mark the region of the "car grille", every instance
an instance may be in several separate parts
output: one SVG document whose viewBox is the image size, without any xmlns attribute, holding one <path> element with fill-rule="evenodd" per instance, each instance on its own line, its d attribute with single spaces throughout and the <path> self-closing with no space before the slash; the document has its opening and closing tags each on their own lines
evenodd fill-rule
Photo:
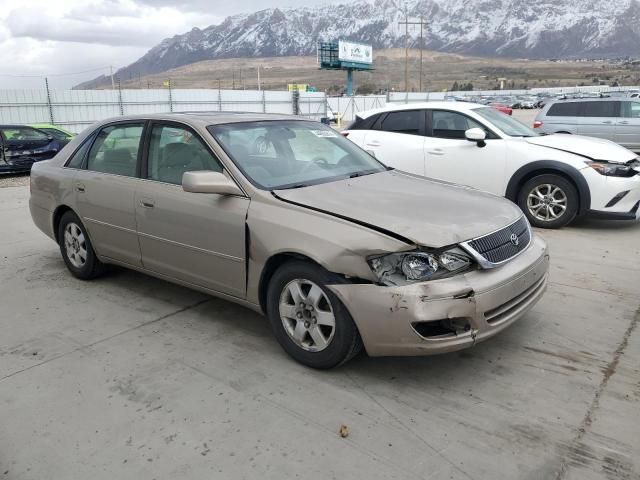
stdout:
<svg viewBox="0 0 640 480">
<path fill-rule="evenodd" d="M 529 225 L 523 215 L 519 220 L 501 230 L 495 232 L 468 242 L 466 244 L 490 263 L 495 264 L 504 262 L 514 257 L 527 248 L 531 240 L 531 235 Z"/>
</svg>

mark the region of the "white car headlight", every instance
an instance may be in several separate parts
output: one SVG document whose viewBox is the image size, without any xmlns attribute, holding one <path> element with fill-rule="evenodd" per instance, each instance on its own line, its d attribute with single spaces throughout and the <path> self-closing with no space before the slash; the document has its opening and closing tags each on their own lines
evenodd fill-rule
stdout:
<svg viewBox="0 0 640 480">
<path fill-rule="evenodd" d="M 439 252 L 416 251 L 397 253 L 368 258 L 368 262 L 373 272 L 381 283 L 387 285 L 403 285 L 415 282 L 431 280 L 442 278 L 465 271 L 472 265 L 472 259 L 457 247 Z"/>
<path fill-rule="evenodd" d="M 602 175 L 618 177 L 632 177 L 640 172 L 640 161 L 634 160 L 625 164 L 603 161 L 586 161 L 585 163 Z"/>
</svg>

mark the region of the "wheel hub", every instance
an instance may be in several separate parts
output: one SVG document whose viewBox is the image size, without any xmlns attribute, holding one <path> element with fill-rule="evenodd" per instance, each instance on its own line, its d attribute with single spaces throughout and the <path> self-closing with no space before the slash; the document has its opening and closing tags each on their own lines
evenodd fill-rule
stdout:
<svg viewBox="0 0 640 480">
<path fill-rule="evenodd" d="M 332 340 L 335 328 L 335 318 L 329 301 L 322 289 L 313 282 L 306 280 L 293 280 L 284 287 L 281 295 L 279 307 L 281 319 L 286 332 L 299 347 L 309 351 L 320 351 L 327 347 Z"/>
</svg>

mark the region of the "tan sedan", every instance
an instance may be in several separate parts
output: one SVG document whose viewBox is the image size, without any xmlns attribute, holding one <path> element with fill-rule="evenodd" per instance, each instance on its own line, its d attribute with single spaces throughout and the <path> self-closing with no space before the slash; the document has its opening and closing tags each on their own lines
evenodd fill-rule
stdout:
<svg viewBox="0 0 640 480">
<path fill-rule="evenodd" d="M 296 360 L 315 368 L 330 368 L 351 359 L 364 346 L 369 355 L 418 355 L 446 352 L 469 347 L 498 333 L 526 313 L 542 296 L 546 286 L 549 257 L 545 242 L 534 234 L 518 207 L 506 200 L 462 186 L 448 184 L 390 169 L 331 129 L 316 122 L 289 116 L 196 113 L 121 117 L 99 123 L 79 135 L 53 159 L 35 164 L 32 171 L 30 209 L 35 224 L 59 244 L 63 259 L 73 275 L 88 281 L 104 272 L 106 263 L 124 266 L 239 303 L 267 315 L 279 344 Z"/>
</svg>

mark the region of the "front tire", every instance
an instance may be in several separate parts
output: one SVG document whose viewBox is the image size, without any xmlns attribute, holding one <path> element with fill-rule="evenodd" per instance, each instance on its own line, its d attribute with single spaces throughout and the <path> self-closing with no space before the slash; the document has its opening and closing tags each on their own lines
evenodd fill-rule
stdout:
<svg viewBox="0 0 640 480">
<path fill-rule="evenodd" d="M 106 267 L 97 257 L 93 248 L 86 230 L 78 216 L 73 212 L 69 210 L 63 214 L 58 227 L 58 237 L 59 245 L 64 262 L 71 273 L 76 277 L 83 280 L 91 280 L 103 274 Z"/>
<path fill-rule="evenodd" d="M 579 197 L 576 187 L 568 180 L 560 175 L 552 174 L 542 174 L 530 179 L 521 187 L 518 197 L 518 205 L 527 217 L 531 225 L 536 227 L 554 229 L 563 227 L 570 223 L 577 215 L 579 203 Z"/>
<path fill-rule="evenodd" d="M 284 350 L 297 361 L 312 368 L 327 369 L 343 364 L 358 354 L 362 348 L 362 342 L 357 328 L 345 306 L 326 286 L 330 284 L 340 283 L 342 279 L 313 264 L 301 261 L 293 261 L 284 264 L 275 272 L 268 285 L 266 311 L 275 336 Z"/>
</svg>

